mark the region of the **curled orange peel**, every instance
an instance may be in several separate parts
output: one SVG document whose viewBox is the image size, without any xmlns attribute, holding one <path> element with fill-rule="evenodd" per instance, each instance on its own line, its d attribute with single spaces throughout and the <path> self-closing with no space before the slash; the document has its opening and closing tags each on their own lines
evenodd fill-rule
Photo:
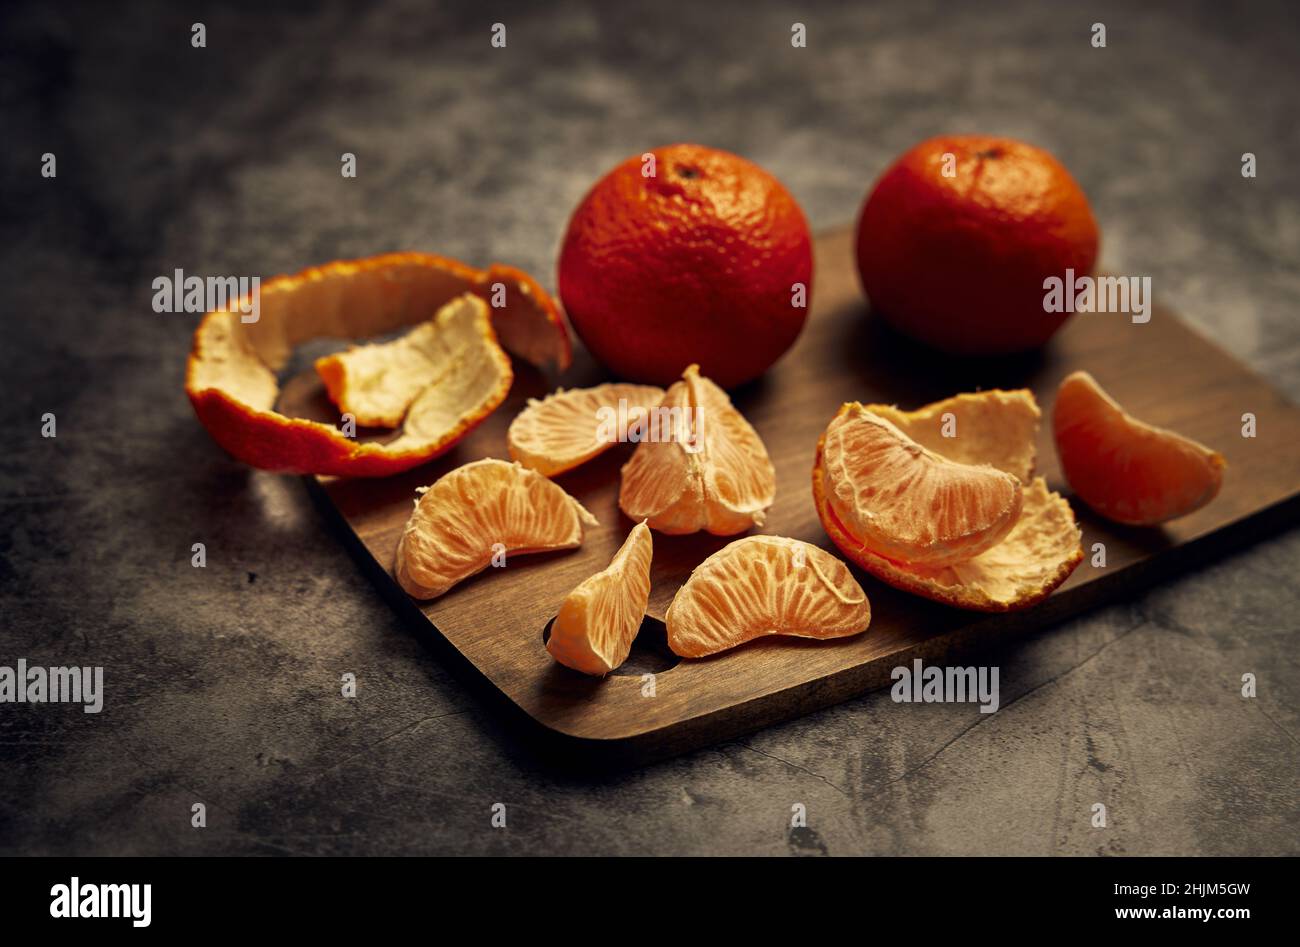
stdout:
<svg viewBox="0 0 1300 947">
<path fill-rule="evenodd" d="M 337 261 L 266 281 L 261 287 L 259 320 L 244 323 L 236 305 L 206 314 L 196 330 L 186 375 L 186 391 L 201 422 L 216 442 L 236 458 L 258 468 L 284 472 L 348 476 L 387 476 L 435 459 L 465 436 L 505 399 L 514 375 L 503 348 L 530 362 L 567 368 L 571 360 L 571 346 L 558 306 L 535 281 L 517 268 L 495 265 L 481 271 L 449 258 L 421 253 L 396 253 L 349 261 Z M 448 350 L 442 375 L 409 399 L 398 436 L 388 443 L 360 442 L 333 426 L 282 414 L 273 409 L 280 392 L 275 373 L 286 365 L 295 346 L 322 337 L 354 339 L 385 334 L 432 319 Z M 332 394 L 346 386 L 346 352 Z"/>
</svg>

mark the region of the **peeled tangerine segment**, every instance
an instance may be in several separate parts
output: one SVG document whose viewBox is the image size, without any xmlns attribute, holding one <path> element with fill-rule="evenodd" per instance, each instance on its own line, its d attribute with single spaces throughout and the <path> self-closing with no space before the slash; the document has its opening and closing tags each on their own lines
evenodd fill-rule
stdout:
<svg viewBox="0 0 1300 947">
<path fill-rule="evenodd" d="M 732 535 L 763 524 L 766 511 L 774 501 L 776 488 L 775 471 L 765 447 L 755 430 L 733 406 L 726 393 L 691 365 L 678 382 L 671 386 L 648 420 L 648 439 L 640 443 L 629 462 L 623 467 L 619 499 L 620 509 L 634 521 L 646 520 L 651 527 L 671 536 L 704 530 L 716 535 Z"/>
<path fill-rule="evenodd" d="M 571 357 L 568 336 L 556 305 L 532 278 L 518 270 L 496 265 L 482 271 L 443 257 L 417 253 L 401 253 L 333 263 L 265 281 L 261 286 L 259 319 L 245 323 L 239 312 L 217 311 L 206 314 L 196 331 L 186 377 L 186 391 L 200 420 L 217 443 L 244 463 L 275 471 L 348 476 L 386 476 L 435 459 L 461 439 L 505 398 L 514 375 L 503 347 L 530 361 L 567 367 Z M 398 437 L 386 443 L 358 441 L 332 425 L 283 415 L 274 410 L 279 394 L 276 372 L 285 367 L 295 347 L 316 338 L 356 339 L 378 336 L 416 325 L 414 337 L 329 358 L 322 373 L 332 396 L 361 423 L 400 427 Z M 487 299 L 502 305 L 489 311 Z"/>
<path fill-rule="evenodd" d="M 694 658 L 715 654 L 759 637 L 777 635 L 824 639 L 852 636 L 867 630 L 871 616 L 868 598 L 843 562 L 816 546 L 790 538 L 761 535 L 735 540 L 702 562 L 676 594 L 665 617 L 669 646 L 679 656 Z"/>
<path fill-rule="evenodd" d="M 869 548 L 839 517 L 830 501 L 823 467 L 827 436 L 822 435 L 813 472 L 813 500 L 828 535 L 848 558 L 889 585 L 957 607 L 994 612 L 1026 608 L 1044 599 L 1070 575 L 1082 559 L 1081 535 L 1067 501 L 1047 488 L 1043 478 L 1032 478 L 1021 488 L 1022 500 L 1019 516 L 1001 541 L 967 560 L 949 564 L 903 562 L 889 559 Z M 904 421 L 899 427 L 917 434 L 918 440 L 932 437 L 934 420 L 950 410 L 956 418 L 956 440 L 962 442 L 960 455 L 969 463 L 994 467 L 1016 475 L 1032 473 L 1025 460 L 1032 455 L 1039 412 L 1030 392 L 990 392 L 963 395 L 907 413 L 877 405 L 864 406 L 865 411 Z M 1016 430 L 1015 438 L 996 435 L 999 431 Z"/>
<path fill-rule="evenodd" d="M 596 519 L 575 499 L 553 482 L 519 464 L 488 458 L 455 468 L 423 491 L 404 529 L 396 552 L 395 575 L 402 588 L 415 599 L 431 599 L 442 595 L 458 583 L 486 568 L 495 554 L 503 549 L 508 556 L 575 548 L 582 543 L 584 526 L 596 525 Z"/>
<path fill-rule="evenodd" d="M 650 413 L 663 399 L 664 391 L 658 387 L 621 383 L 607 383 L 592 388 L 567 390 L 560 389 L 541 400 L 530 399 L 526 408 L 512 421 L 507 434 L 509 452 L 512 458 L 548 477 L 556 476 L 594 458 L 617 443 L 640 438 Z"/>
<path fill-rule="evenodd" d="M 957 463 L 919 444 L 888 420 L 857 402 L 844 405 L 825 431 L 822 457 L 827 497 L 837 516 L 857 539 L 878 556 L 909 563 L 946 564 L 970 558 L 999 543 L 1010 531 L 1020 514 L 1023 500 L 1019 478 L 989 465 Z"/>
<path fill-rule="evenodd" d="M 1187 437 L 1144 423 L 1127 414 L 1085 371 L 1070 374 L 1059 387 L 1053 414 L 1055 439 L 1065 477 L 1079 498 L 1107 518 L 1128 525 L 1155 525 L 1190 513 L 1208 504 L 1220 492 L 1226 463 L 1222 455 Z"/>
<path fill-rule="evenodd" d="M 650 590 L 650 569 L 652 557 L 652 536 L 647 524 L 641 523 L 634 527 L 608 567 L 583 581 L 566 597 L 552 626 L 546 648 L 558 663 L 587 674 L 603 676 L 621 665 L 627 658 L 646 611 Z"/>
</svg>

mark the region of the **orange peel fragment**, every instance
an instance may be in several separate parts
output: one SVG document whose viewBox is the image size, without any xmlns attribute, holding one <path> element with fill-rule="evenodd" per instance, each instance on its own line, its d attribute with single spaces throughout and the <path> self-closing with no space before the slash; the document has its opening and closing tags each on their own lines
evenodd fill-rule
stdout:
<svg viewBox="0 0 1300 947">
<path fill-rule="evenodd" d="M 433 599 L 445 593 L 456 584 L 486 568 L 498 554 L 517 555 L 575 548 L 581 544 L 585 527 L 597 525 L 596 519 L 576 500 L 555 483 L 519 464 L 488 458 L 457 467 L 423 490 L 406 524 L 396 551 L 394 574 L 401 587 L 415 599 Z"/>
<path fill-rule="evenodd" d="M 766 511 L 774 501 L 776 488 L 775 470 L 760 436 L 733 405 L 726 393 L 691 364 L 650 415 L 651 437 L 640 444 L 622 471 L 618 506 L 633 521 L 646 520 L 651 527 L 671 536 L 704 530 L 716 535 L 732 535 L 764 523 Z"/>
<path fill-rule="evenodd" d="M 674 596 L 665 617 L 669 647 L 679 656 L 695 658 L 716 654 L 760 637 L 776 635 L 822 639 L 852 636 L 867 630 L 871 615 L 866 594 L 843 562 L 817 546 L 787 537 L 760 535 L 737 539 L 703 561 Z"/>
<path fill-rule="evenodd" d="M 663 400 L 664 390 L 657 387 L 623 383 L 607 383 L 590 388 L 566 390 L 562 388 L 540 400 L 530 399 L 527 406 L 512 422 L 506 435 L 511 458 L 549 477 L 557 476 L 594 458 L 619 442 L 639 437 L 651 411 Z"/>
<path fill-rule="evenodd" d="M 447 258 L 419 253 L 399 253 L 326 264 L 262 283 L 259 320 L 245 324 L 237 310 L 206 313 L 196 330 L 186 375 L 186 391 L 200 420 L 216 442 L 235 457 L 254 466 L 275 471 L 350 476 L 382 476 L 400 472 L 439 456 L 464 436 L 504 399 L 514 374 L 499 343 L 527 360 L 567 367 L 572 356 L 567 334 L 557 306 L 532 278 L 513 268 L 496 265 L 481 271 Z M 453 301 L 459 313 L 444 326 L 464 342 L 441 396 L 424 391 L 407 403 L 401 434 L 390 443 L 359 442 L 328 424 L 282 415 L 274 409 L 280 391 L 275 374 L 287 364 L 294 348 L 318 337 L 354 339 L 380 335 L 425 322 Z M 504 295 L 505 306 L 490 310 L 483 300 Z M 350 359 L 346 352 L 338 361 L 345 367 Z M 469 294 L 476 303 L 459 303 Z"/>
<path fill-rule="evenodd" d="M 565 599 L 553 623 L 546 647 L 557 662 L 582 673 L 602 676 L 619 667 L 626 660 L 644 618 L 651 587 L 652 533 L 644 522 L 633 528 L 607 568 L 585 579 Z"/>
</svg>

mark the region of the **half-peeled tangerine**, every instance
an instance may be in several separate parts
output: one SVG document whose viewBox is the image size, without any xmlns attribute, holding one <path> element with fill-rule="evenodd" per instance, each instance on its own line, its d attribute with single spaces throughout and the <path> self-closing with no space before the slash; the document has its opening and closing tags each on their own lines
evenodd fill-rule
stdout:
<svg viewBox="0 0 1300 947">
<path fill-rule="evenodd" d="M 1041 476 L 1020 487 L 1022 496 L 1017 517 L 999 541 L 968 558 L 955 561 L 917 562 L 891 558 L 873 546 L 872 537 L 857 534 L 838 514 L 831 495 L 851 497 L 863 491 L 863 483 L 837 484 L 834 479 L 845 474 L 870 478 L 871 471 L 854 472 L 843 466 L 828 468 L 825 462 L 826 433 L 818 444 L 812 479 L 814 503 L 827 534 L 853 562 L 892 586 L 957 607 L 993 612 L 1026 608 L 1042 600 L 1065 580 L 1082 559 L 1081 535 L 1067 501 L 1049 489 Z M 1036 433 L 1037 406 L 1028 392 L 983 392 L 941 401 L 955 426 L 955 440 L 962 443 L 960 454 L 966 464 L 998 470 L 1020 479 Z M 933 405 L 909 413 L 890 407 L 865 404 L 859 410 L 889 418 L 898 431 L 909 427 L 928 439 L 937 436 L 929 428 L 936 414 Z M 876 488 L 887 493 L 897 488 L 897 481 L 881 479 Z M 1013 429 L 1020 432 L 1014 443 L 992 432 Z M 910 504 L 908 489 L 895 494 L 895 503 Z M 1007 415 L 1006 426 L 997 423 L 999 412 Z M 919 507 L 908 512 L 922 517 L 925 511 Z"/>
</svg>

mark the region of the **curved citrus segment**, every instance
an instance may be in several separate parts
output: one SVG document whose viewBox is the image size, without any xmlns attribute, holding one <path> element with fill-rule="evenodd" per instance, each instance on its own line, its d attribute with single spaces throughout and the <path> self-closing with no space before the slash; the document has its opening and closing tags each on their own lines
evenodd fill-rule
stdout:
<svg viewBox="0 0 1300 947">
<path fill-rule="evenodd" d="M 485 569 L 497 554 L 515 555 L 574 548 L 582 543 L 584 526 L 596 525 L 596 519 L 557 484 L 517 464 L 489 458 L 460 466 L 423 490 L 398 544 L 394 573 L 401 587 L 414 598 L 429 599 L 442 595 L 459 582 Z"/>
<path fill-rule="evenodd" d="M 327 264 L 262 283 L 258 321 L 245 323 L 237 311 L 208 312 L 197 328 L 186 374 L 186 391 L 202 424 L 224 449 L 247 464 L 277 471 L 352 476 L 382 476 L 405 470 L 434 458 L 464 436 L 503 399 L 513 377 L 508 359 L 496 341 L 525 358 L 568 366 L 570 355 L 568 337 L 554 302 L 525 273 L 496 265 L 483 272 L 444 257 L 415 253 L 402 253 Z M 458 355 L 436 393 L 401 391 L 395 401 L 407 404 L 402 435 L 388 444 L 355 441 L 330 425 L 286 416 L 273 410 L 279 393 L 275 372 L 285 367 L 295 346 L 319 337 L 360 338 L 380 335 L 423 322 L 454 301 L 456 314 L 436 331 L 453 333 Z M 333 390 L 344 391 L 350 355 L 339 358 Z M 391 418 L 397 409 L 390 404 L 374 408 L 373 418 Z M 468 292 L 476 302 L 456 301 Z M 484 298 L 502 305 L 489 310 Z M 363 414 L 373 409 L 364 401 Z"/>
<path fill-rule="evenodd" d="M 1020 515 L 1023 498 L 1018 478 L 994 467 L 955 463 L 914 441 L 888 420 L 856 402 L 844 405 L 823 434 L 820 457 L 828 502 L 852 535 L 876 554 L 894 560 L 913 563 L 945 564 L 969 559 L 1003 540 Z"/>
<path fill-rule="evenodd" d="M 993 612 L 1023 609 L 1038 603 L 1064 582 L 1082 560 L 1081 535 L 1067 501 L 1048 489 L 1041 476 L 1025 487 L 1022 513 L 1009 534 L 998 544 L 971 559 L 950 565 L 904 564 L 881 557 L 865 547 L 847 530 L 827 501 L 820 470 L 820 458 L 813 477 L 814 502 L 828 535 L 850 560 L 888 584 L 905 591 L 961 608 Z"/>
<path fill-rule="evenodd" d="M 541 400 L 530 399 L 527 406 L 511 423 L 507 435 L 510 457 L 550 478 L 571 469 L 602 453 L 618 442 L 644 438 L 646 425 L 651 411 L 663 399 L 664 391 L 657 387 L 618 383 L 606 383 L 593 388 L 568 390 L 560 389 Z"/>
<path fill-rule="evenodd" d="M 1016 476 L 1022 483 L 1028 483 L 1033 474 L 1036 457 L 1036 436 L 1042 413 L 1031 391 L 1023 389 L 1009 391 L 995 389 L 974 393 L 963 393 L 911 411 L 903 411 L 891 406 L 871 404 L 864 409 L 887 420 L 920 445 L 956 463 L 991 466 Z"/>
<path fill-rule="evenodd" d="M 583 581 L 565 599 L 553 623 L 546 648 L 558 663 L 587 674 L 602 676 L 618 667 L 626 660 L 644 617 L 649 598 L 652 539 L 650 530 L 644 522 L 634 527 L 608 567 Z"/>
<path fill-rule="evenodd" d="M 1153 525 L 1188 514 L 1208 504 L 1219 492 L 1226 463 L 1222 455 L 1197 442 L 1171 431 L 1151 426 L 1130 416 L 1084 371 L 1070 374 L 1059 386 L 1053 413 L 1055 439 L 1064 475 L 1080 499 L 1107 518 L 1129 525 Z"/>
<path fill-rule="evenodd" d="M 772 536 L 749 536 L 731 543 L 701 562 L 675 596 L 665 616 L 668 644 L 677 655 L 694 658 L 715 654 L 762 636 L 779 635 L 822 639 L 844 637 L 864 632 L 870 623 L 870 606 L 865 594 L 843 562 L 818 547 L 795 539 Z"/>
<path fill-rule="evenodd" d="M 667 534 L 684 534 L 705 530 L 716 535 L 733 535 L 764 522 L 765 512 L 775 499 L 775 470 L 758 434 L 732 405 L 726 393 L 691 365 L 680 380 L 671 386 L 649 420 L 651 438 L 641 443 L 623 470 L 618 505 L 634 521 L 646 520 L 651 527 Z"/>
</svg>

